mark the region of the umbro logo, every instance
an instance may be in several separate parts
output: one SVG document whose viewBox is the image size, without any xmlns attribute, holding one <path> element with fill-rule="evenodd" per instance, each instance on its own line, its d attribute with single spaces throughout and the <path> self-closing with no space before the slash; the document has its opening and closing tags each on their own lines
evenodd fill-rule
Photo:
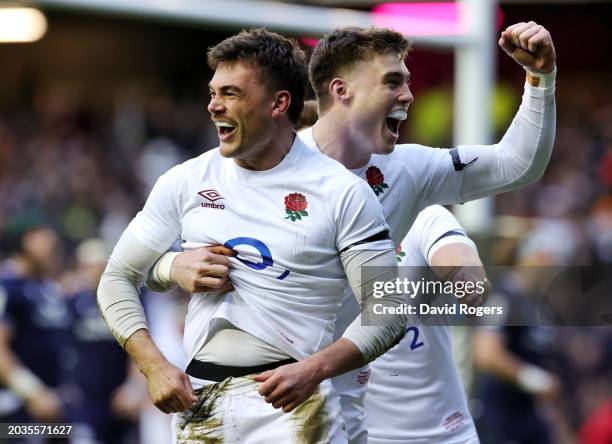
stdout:
<svg viewBox="0 0 612 444">
<path fill-rule="evenodd" d="M 226 206 L 221 203 L 217 204 L 213 202 L 224 199 L 224 198 L 219 192 L 213 189 L 209 189 L 207 190 L 203 190 L 197 193 L 209 202 L 201 202 L 201 206 L 205 208 L 219 209 L 223 210 Z"/>
<path fill-rule="evenodd" d="M 219 192 L 213 189 L 208 189 L 210 190 L 204 190 L 199 192 L 198 194 L 203 197 L 209 201 L 214 202 L 218 200 L 224 199 Z"/>
</svg>

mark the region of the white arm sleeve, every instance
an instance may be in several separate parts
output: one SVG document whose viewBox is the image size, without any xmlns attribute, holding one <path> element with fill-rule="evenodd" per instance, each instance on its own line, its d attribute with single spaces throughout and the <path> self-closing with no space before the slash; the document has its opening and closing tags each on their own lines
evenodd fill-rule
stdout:
<svg viewBox="0 0 612 444">
<path fill-rule="evenodd" d="M 387 241 L 380 241 L 372 244 L 367 244 L 367 249 L 350 249 L 342 253 L 341 257 L 346 274 L 353 293 L 357 297 L 361 307 L 361 312 L 372 312 L 373 303 L 380 303 L 384 300 L 386 306 L 399 306 L 405 301 L 402 294 L 385 295 L 383 299 L 377 299 L 372 296 L 373 282 L 362 282 L 361 266 L 376 266 L 380 273 L 372 277 L 371 281 L 393 281 L 397 276 L 397 261 L 391 243 Z M 349 326 L 342 337 L 349 340 L 360 350 L 365 363 L 371 362 L 397 343 L 404 335 L 407 318 L 401 315 L 381 316 L 380 321 L 382 325 L 366 326 L 361 325 L 361 314 Z M 362 293 L 363 288 L 368 289 L 366 294 Z"/>
<path fill-rule="evenodd" d="M 413 177 L 418 207 L 423 208 L 435 204 L 455 204 L 505 192 L 522 187 L 539 179 L 545 170 L 551 155 L 554 141 L 556 120 L 555 97 L 555 72 L 548 74 L 540 74 L 540 86 L 536 87 L 526 83 L 521 105 L 513 121 L 500 142 L 494 145 L 464 145 L 451 149 L 435 149 L 418 145 L 398 145 L 392 156 L 405 166 L 405 174 Z"/>
<path fill-rule="evenodd" d="M 138 290 L 145 280 L 152 266 L 171 246 L 179 237 L 181 228 L 180 217 L 180 185 L 181 171 L 180 166 L 172 169 L 158 179 L 142 211 L 137 214 L 123 234 L 116 246 L 111 256 L 98 288 L 98 305 L 112 333 L 122 346 L 135 331 L 147 327 L 143 308 L 138 295 Z"/>
<path fill-rule="evenodd" d="M 132 233 L 129 226 L 119 240 L 110 258 L 106 269 L 101 278 L 97 294 L 98 306 L 111 331 L 119 343 L 123 347 L 128 338 L 139 329 L 148 329 L 143 307 L 140 301 L 138 289 L 144 281 L 151 267 L 160 257 L 160 253 L 150 249 L 140 242 Z"/>
<path fill-rule="evenodd" d="M 556 71 L 549 74 L 539 74 L 542 86 L 534 87 L 526 82 L 521 105 L 512 123 L 500 142 L 492 146 L 459 146 L 458 156 L 453 159 L 454 168 L 465 168 L 461 189 L 461 198 L 466 201 L 505 192 L 525 186 L 537 180 L 542 176 L 549 161 L 554 143 L 556 122 L 555 89 L 554 79 L 556 75 Z"/>
</svg>

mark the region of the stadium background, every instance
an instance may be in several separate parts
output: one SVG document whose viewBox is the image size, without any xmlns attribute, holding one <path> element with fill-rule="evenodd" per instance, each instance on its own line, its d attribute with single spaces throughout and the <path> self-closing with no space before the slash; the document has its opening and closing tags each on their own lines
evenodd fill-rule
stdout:
<svg viewBox="0 0 612 444">
<path fill-rule="evenodd" d="M 210 73 L 205 62 L 206 48 L 235 32 L 239 28 L 187 25 L 102 13 L 45 8 L 49 28 L 41 40 L 31 43 L 0 43 L 0 253 L 8 269 L 12 237 L 32 224 L 46 222 L 62 237 L 62 250 L 55 259 L 55 276 L 68 296 L 81 287 L 84 263 L 77 261 L 76 249 L 85 239 L 100 238 L 109 249 L 143 202 L 155 179 L 172 165 L 217 145 L 216 133 L 206 111 Z M 529 19 L 547 26 L 553 37 L 558 55 L 557 134 L 552 160 L 543 179 L 533 186 L 495 198 L 493 223 L 484 231 L 471 233 L 478 242 L 485 265 L 512 265 L 522 244 L 535 243 L 541 251 L 558 253 L 561 243 L 564 257 L 573 265 L 612 264 L 612 58 L 612 4 L 604 2 L 550 0 L 545 2 L 517 1 L 500 2 L 503 26 Z M 562 328 L 549 331 L 551 338 L 544 362 L 561 379 L 561 395 L 553 402 L 538 399 L 538 411 L 547 419 L 558 443 L 591 442 L 588 419 L 603 413 L 603 428 L 612 429 L 612 333 L 609 328 Z M 416 47 L 408 59 L 415 99 L 400 139 L 435 146 L 452 146 L 453 54 L 447 50 Z M 138 376 L 127 373 L 129 395 L 113 395 L 113 406 L 133 427 L 126 442 L 162 443 L 167 422 L 148 403 Z M 185 296 L 144 294 L 155 333 L 172 359 L 181 364 L 180 323 Z M 518 106 L 523 83 L 523 71 L 499 51 L 492 116 L 496 138 L 503 133 Z M 458 332 L 458 357 L 472 393 L 473 414 L 477 421 L 483 407 L 478 394 L 479 371 L 473 372 L 465 332 Z M 114 362 L 102 356 L 81 357 L 81 370 L 97 374 Z M 367 11 L 375 2 L 335 3 Z M 71 397 L 69 388 L 61 396 Z M 89 442 L 85 432 L 81 442 Z"/>
</svg>

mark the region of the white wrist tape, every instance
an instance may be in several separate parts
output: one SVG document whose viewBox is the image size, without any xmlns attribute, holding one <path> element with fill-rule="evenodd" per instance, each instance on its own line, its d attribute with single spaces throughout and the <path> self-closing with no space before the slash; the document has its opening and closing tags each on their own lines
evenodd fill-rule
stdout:
<svg viewBox="0 0 612 444">
<path fill-rule="evenodd" d="M 530 70 L 526 68 L 525 69 L 527 77 L 527 83 L 533 87 L 542 88 L 547 88 L 555 85 L 557 69 L 556 65 L 552 72 L 548 73 L 543 73 L 535 71 Z"/>
<path fill-rule="evenodd" d="M 155 270 L 157 279 L 161 282 L 166 283 L 173 283 L 171 276 L 171 268 L 174 261 L 181 252 L 169 252 L 164 254 L 160 260 L 156 263 Z"/>
<path fill-rule="evenodd" d="M 525 365 L 520 368 L 517 380 L 520 387 L 527 393 L 536 394 L 550 390 L 554 385 L 553 379 L 548 372 L 538 367 L 531 365 Z"/>
<path fill-rule="evenodd" d="M 17 370 L 12 372 L 7 379 L 7 386 L 13 391 L 21 397 L 25 399 L 31 398 L 34 394 L 42 389 L 44 385 L 40 379 L 27 369 L 22 367 Z"/>
<path fill-rule="evenodd" d="M 155 291 L 164 292 L 168 291 L 175 287 L 177 283 L 172 280 L 171 275 L 172 264 L 180 252 L 167 252 L 159 259 L 148 274 L 148 278 L 146 283 L 147 287 Z"/>
</svg>

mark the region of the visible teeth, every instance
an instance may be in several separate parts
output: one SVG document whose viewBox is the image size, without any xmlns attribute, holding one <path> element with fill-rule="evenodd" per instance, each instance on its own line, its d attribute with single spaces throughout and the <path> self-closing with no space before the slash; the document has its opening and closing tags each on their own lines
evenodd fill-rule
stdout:
<svg viewBox="0 0 612 444">
<path fill-rule="evenodd" d="M 402 120 L 402 121 L 407 119 L 407 112 L 403 110 L 397 110 L 390 112 L 387 116 L 387 118 L 390 118 L 398 120 Z"/>
<path fill-rule="evenodd" d="M 234 128 L 234 125 L 232 125 L 226 122 L 215 122 L 215 125 L 218 127 Z"/>
</svg>

